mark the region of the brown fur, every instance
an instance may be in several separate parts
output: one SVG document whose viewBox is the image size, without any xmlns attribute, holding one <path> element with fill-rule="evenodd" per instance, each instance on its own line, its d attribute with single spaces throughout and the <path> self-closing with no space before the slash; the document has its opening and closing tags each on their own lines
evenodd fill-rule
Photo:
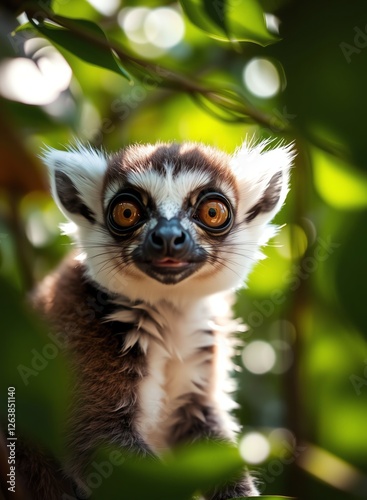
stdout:
<svg viewBox="0 0 367 500">
<path fill-rule="evenodd" d="M 18 495 L 21 490 L 21 496 L 17 496 L 23 500 L 60 500 L 63 494 L 69 494 L 73 499 L 74 491 L 74 486 L 72 482 L 64 473 L 60 464 L 59 464 L 43 450 L 33 444 L 28 444 L 24 438 L 20 438 L 17 442 L 16 465 L 17 471 L 20 475 L 17 479 L 17 485 Z"/>
<path fill-rule="evenodd" d="M 48 290 L 41 286 L 35 297 L 35 306 L 46 313 L 57 331 L 64 335 L 68 350 L 72 356 L 72 361 L 77 368 L 79 391 L 78 390 L 79 406 L 83 407 L 83 420 L 89 420 L 88 430 L 90 434 L 90 439 L 94 440 L 97 432 L 101 435 L 105 426 L 111 429 L 115 424 L 119 429 L 123 422 L 131 428 L 136 395 L 135 386 L 145 374 L 145 357 L 137 351 L 125 353 L 122 360 L 121 347 L 122 337 L 118 332 L 124 333 L 124 324 L 120 323 L 120 329 L 112 322 L 101 323 L 99 320 L 106 312 L 111 303 L 108 296 L 92 286 L 84 276 L 83 264 L 76 264 L 70 256 L 52 277 L 47 279 Z M 131 403 L 123 410 L 115 411 L 122 401 Z M 77 438 L 79 451 L 83 450 L 82 438 Z M 105 417 L 101 416 L 100 408 L 104 408 Z M 128 325 L 130 330 L 133 325 Z M 132 436 L 131 446 L 134 440 Z"/>
<path fill-rule="evenodd" d="M 74 396 L 72 420 L 69 443 L 72 456 L 77 457 L 77 462 L 71 461 L 67 469 L 76 476 L 83 473 L 93 451 L 102 442 L 113 443 L 128 449 L 132 448 L 143 455 L 151 453 L 134 429 L 134 420 L 137 409 L 136 400 L 136 387 L 145 373 L 145 360 L 138 346 L 121 355 L 122 334 L 127 328 L 131 329 L 133 325 L 113 322 L 104 323 L 100 321 L 106 313 L 110 312 L 112 305 L 107 295 L 96 288 L 85 278 L 83 266 L 79 264 L 70 255 L 55 273 L 45 279 L 34 293 L 32 300 L 34 307 L 50 321 L 74 368 L 76 392 Z M 56 469 L 52 468 L 42 456 L 37 454 L 37 460 L 31 459 L 32 471 L 22 456 L 19 463 L 30 491 L 49 491 L 49 484 L 53 475 L 57 476 Z M 60 497 L 45 492 L 44 496 L 35 497 L 49 500 Z M 120 409 L 121 402 L 125 403 Z"/>
</svg>

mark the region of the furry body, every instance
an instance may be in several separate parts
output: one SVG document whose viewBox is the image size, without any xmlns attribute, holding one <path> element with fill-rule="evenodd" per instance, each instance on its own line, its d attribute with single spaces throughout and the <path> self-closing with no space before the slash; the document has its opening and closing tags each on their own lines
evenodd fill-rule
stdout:
<svg viewBox="0 0 367 500">
<path fill-rule="evenodd" d="M 232 157 L 211 148 L 194 144 L 160 144 L 153 146 L 134 146 L 111 157 L 83 147 L 65 152 L 47 151 L 44 158 L 51 171 L 51 183 L 54 197 L 63 212 L 76 226 L 75 238 L 82 254 L 69 256 L 58 270 L 41 284 L 33 298 L 34 305 L 51 323 L 62 340 L 76 372 L 78 387 L 74 406 L 70 447 L 73 458 L 67 470 L 78 483 L 95 448 L 104 441 L 145 454 L 156 455 L 180 443 L 207 438 L 234 441 L 236 425 L 230 415 L 233 405 L 230 394 L 233 390 L 228 375 L 231 368 L 232 343 L 231 334 L 239 328 L 230 315 L 231 292 L 242 284 L 253 264 L 261 255 L 258 248 L 275 232 L 268 223 L 281 206 L 286 196 L 291 155 L 289 148 L 281 147 L 267 152 L 264 145 L 251 147 L 246 145 Z M 209 495 L 214 500 L 257 494 L 252 480 L 245 475 L 241 480 Z"/>
</svg>

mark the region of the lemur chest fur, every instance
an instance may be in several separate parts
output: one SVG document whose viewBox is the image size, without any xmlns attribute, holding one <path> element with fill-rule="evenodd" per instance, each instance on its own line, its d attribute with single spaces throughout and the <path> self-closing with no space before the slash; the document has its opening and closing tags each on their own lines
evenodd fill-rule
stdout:
<svg viewBox="0 0 367 500">
<path fill-rule="evenodd" d="M 78 435 L 86 432 L 86 426 L 91 426 L 90 446 L 101 431 L 101 425 L 110 428 L 112 421 L 114 430 L 109 439 L 121 439 L 119 427 L 129 425 L 133 437 L 137 432 L 152 452 L 159 453 L 179 441 L 185 441 L 184 428 L 190 428 L 190 422 L 207 422 L 206 411 L 215 411 L 216 422 L 221 422 L 228 438 L 233 437 L 232 431 L 236 429 L 236 425 L 228 413 L 233 404 L 230 394 L 234 389 L 229 374 L 232 367 L 231 358 L 233 354 L 231 333 L 237 329 L 238 323 L 232 320 L 230 306 L 232 295 L 226 292 L 199 299 L 193 298 L 182 303 L 173 305 L 167 298 L 151 305 L 143 301 L 132 301 L 123 296 L 110 295 L 87 277 L 85 267 L 70 256 L 55 273 L 46 279 L 33 297 L 34 305 L 50 319 L 64 341 L 68 358 L 73 362 L 77 382 L 75 386 L 76 405 L 74 411 L 77 420 L 81 426 Z M 101 423 L 102 415 L 106 422 Z"/>
<path fill-rule="evenodd" d="M 218 366 L 218 351 L 226 359 L 225 370 L 230 362 L 230 347 L 224 333 L 225 328 L 217 324 L 213 305 L 219 300 L 225 305 L 225 297 L 216 296 L 215 300 L 207 299 L 186 304 L 183 309 L 179 310 L 167 301 L 161 301 L 153 307 L 139 302 L 134 309 L 129 308 L 117 310 L 111 317 L 114 321 L 136 321 L 136 328 L 125 334 L 123 351 L 127 351 L 137 343 L 144 352 L 146 361 L 146 373 L 138 387 L 138 413 L 136 426 L 145 441 L 154 452 L 159 453 L 170 446 L 172 429 L 180 420 L 180 409 L 187 407 L 192 418 L 205 420 L 201 407 L 215 407 L 221 412 L 226 410 L 224 400 L 218 401 L 218 394 L 224 390 L 223 384 L 225 376 L 221 378 Z M 191 405 L 193 399 L 200 404 Z"/>
</svg>

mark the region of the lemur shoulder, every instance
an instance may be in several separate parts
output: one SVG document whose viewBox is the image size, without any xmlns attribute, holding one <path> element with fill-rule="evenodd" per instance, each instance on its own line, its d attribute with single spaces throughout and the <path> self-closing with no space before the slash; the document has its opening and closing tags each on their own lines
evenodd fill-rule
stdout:
<svg viewBox="0 0 367 500">
<path fill-rule="evenodd" d="M 260 248 L 276 231 L 269 223 L 283 204 L 288 190 L 288 179 L 292 158 L 292 148 L 282 145 L 270 149 L 266 143 L 244 145 L 231 156 L 210 147 L 194 143 L 160 143 L 153 145 L 134 145 L 110 156 L 101 151 L 80 145 L 65 151 L 45 150 L 44 159 L 50 171 L 52 194 L 60 209 L 73 224 L 77 251 L 71 254 L 56 271 L 42 282 L 33 295 L 33 304 L 46 317 L 65 344 L 66 352 L 74 367 L 76 384 L 69 448 L 72 459 L 64 468 L 75 483 L 81 485 L 85 468 L 98 445 L 105 442 L 132 450 L 141 455 L 157 455 L 179 444 L 207 438 L 234 441 L 237 425 L 231 415 L 233 386 L 230 379 L 233 333 L 239 328 L 231 317 L 231 302 L 234 290 L 243 284 L 252 266 L 261 256 Z M 216 500 L 258 495 L 253 480 L 244 473 L 241 479 L 209 494 L 207 498 Z M 36 498 L 58 498 L 58 486 L 51 475 L 44 474 L 44 493 Z"/>
</svg>

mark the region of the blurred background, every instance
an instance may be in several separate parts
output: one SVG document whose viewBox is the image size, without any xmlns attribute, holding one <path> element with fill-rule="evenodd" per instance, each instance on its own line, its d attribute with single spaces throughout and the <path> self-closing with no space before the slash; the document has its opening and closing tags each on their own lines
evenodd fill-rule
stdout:
<svg viewBox="0 0 367 500">
<path fill-rule="evenodd" d="M 343 1 L 311 0 L 307 2 L 280 0 L 183 0 L 179 3 L 126 0 L 66 0 L 26 2 L 8 0 L 0 3 L 0 297 L 2 340 L 0 375 L 1 411 L 3 417 L 8 386 L 17 389 L 17 424 L 27 436 L 48 444 L 56 455 L 62 451 L 61 427 L 67 400 L 68 375 L 59 350 L 43 325 L 23 306 L 26 293 L 57 264 L 70 248 L 68 238 L 60 234 L 59 224 L 64 221 L 50 197 L 46 172 L 38 157 L 46 146 L 61 148 L 77 139 L 112 152 L 134 142 L 199 140 L 232 153 L 247 136 L 295 142 L 297 152 L 287 204 L 275 220 L 282 228 L 265 250 L 266 258 L 254 268 L 246 287 L 239 291 L 235 312 L 249 328 L 240 335 L 243 347 L 238 351 L 238 417 L 243 427 L 239 443 L 240 455 L 259 478 L 262 495 L 287 495 L 309 500 L 342 500 L 367 497 L 367 137 L 367 5 L 363 0 Z M 103 493 L 97 488 L 92 498 L 114 498 Z M 172 493 L 162 493 L 160 498 L 180 498 Z"/>
</svg>

